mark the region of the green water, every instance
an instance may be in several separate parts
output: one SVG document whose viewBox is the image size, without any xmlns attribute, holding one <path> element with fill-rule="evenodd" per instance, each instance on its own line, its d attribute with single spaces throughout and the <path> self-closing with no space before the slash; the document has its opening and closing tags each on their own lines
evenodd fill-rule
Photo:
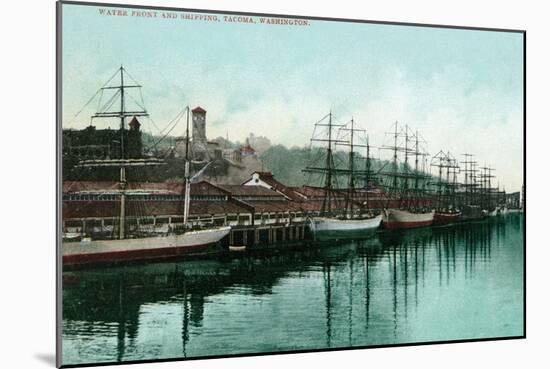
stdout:
<svg viewBox="0 0 550 369">
<path fill-rule="evenodd" d="M 64 272 L 63 305 L 63 364 L 69 364 L 191 357 L 388 344 L 517 336 L 523 336 L 523 242 L 523 214 L 509 215 L 476 223 L 404 231 L 378 232 L 368 239 L 322 243 L 301 251 L 288 251 L 267 255 L 242 256 L 236 259 L 170 262 L 97 268 Z"/>
</svg>

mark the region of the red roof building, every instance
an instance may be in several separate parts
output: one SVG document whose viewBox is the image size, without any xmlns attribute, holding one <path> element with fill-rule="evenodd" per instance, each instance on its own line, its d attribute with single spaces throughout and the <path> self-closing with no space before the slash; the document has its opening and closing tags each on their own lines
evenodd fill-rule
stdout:
<svg viewBox="0 0 550 369">
<path fill-rule="evenodd" d="M 193 109 L 192 108 L 192 113 L 206 113 L 206 109 L 205 111 L 202 107 L 198 106 Z"/>
<path fill-rule="evenodd" d="M 300 206 L 280 193 L 267 188 L 236 185 L 215 185 L 206 181 L 191 184 L 190 216 L 198 217 L 221 216 L 240 214 L 280 213 L 301 212 Z M 63 185 L 63 220 L 93 218 L 117 218 L 120 214 L 120 184 L 114 181 L 104 182 L 66 181 Z M 182 216 L 184 211 L 184 184 L 175 182 L 152 183 L 146 182 L 129 182 L 124 191 L 126 198 L 126 216 L 132 218 L 166 216 Z"/>
<path fill-rule="evenodd" d="M 246 144 L 240 148 L 241 155 L 242 157 L 251 156 L 256 154 L 256 150 L 250 145 L 248 137 L 246 140 Z"/>
</svg>

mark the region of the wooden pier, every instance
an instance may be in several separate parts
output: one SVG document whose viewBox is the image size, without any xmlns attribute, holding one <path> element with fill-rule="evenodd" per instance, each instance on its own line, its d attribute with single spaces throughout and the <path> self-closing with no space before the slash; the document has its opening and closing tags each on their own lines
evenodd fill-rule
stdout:
<svg viewBox="0 0 550 369">
<path fill-rule="evenodd" d="M 258 249 L 268 247 L 272 245 L 279 245 L 287 243 L 293 243 L 311 239 L 309 230 L 305 222 L 299 222 L 295 223 L 258 225 L 250 225 L 236 226 L 231 229 L 229 236 L 229 246 L 245 246 L 251 249 Z"/>
</svg>

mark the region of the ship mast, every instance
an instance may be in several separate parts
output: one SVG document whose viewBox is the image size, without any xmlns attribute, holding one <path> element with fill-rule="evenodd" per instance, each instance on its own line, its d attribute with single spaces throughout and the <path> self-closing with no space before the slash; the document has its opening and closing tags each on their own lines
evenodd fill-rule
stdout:
<svg viewBox="0 0 550 369">
<path fill-rule="evenodd" d="M 417 207 L 426 207 L 426 183 L 430 178 L 430 176 L 426 174 L 427 161 L 428 153 L 421 149 L 420 143 L 426 144 L 426 142 L 419 134 L 418 130 L 416 130 L 414 135 L 415 139 L 415 145 L 414 152 L 415 160 L 414 181 L 415 205 Z M 420 158 L 422 158 L 422 168 L 420 168 Z M 422 181 L 420 184 L 420 179 Z"/>
<path fill-rule="evenodd" d="M 409 209 L 415 207 L 419 207 L 421 198 L 420 193 L 420 179 L 426 179 L 427 177 L 419 167 L 419 158 L 427 156 L 429 154 L 420 151 L 420 141 L 418 131 L 416 134 L 416 143 L 414 147 L 409 147 L 409 141 L 413 139 L 410 134 L 408 124 L 400 130 L 398 128 L 398 122 L 394 123 L 394 133 L 385 132 L 388 136 L 390 133 L 393 137 L 393 146 L 382 146 L 382 149 L 392 150 L 393 154 L 393 170 L 382 173 L 393 180 L 390 189 L 389 202 L 391 199 L 399 201 L 399 207 Z M 400 171 L 399 168 L 397 154 L 399 152 L 403 153 L 404 157 L 403 167 Z M 415 166 L 413 171 L 409 164 L 409 155 L 415 155 Z M 398 138 L 405 138 L 402 146 L 398 145 Z M 410 180 L 414 180 L 411 188 L 410 185 Z"/>
<path fill-rule="evenodd" d="M 410 207 L 410 199 L 408 175 L 409 173 L 408 155 L 409 151 L 408 144 L 409 139 L 408 134 L 408 125 L 405 125 L 405 139 L 404 144 L 405 142 L 404 153 L 404 177 L 403 194 L 405 201 L 405 206 L 406 208 Z"/>
<path fill-rule="evenodd" d="M 416 129 L 415 138 L 415 145 L 414 154 L 415 158 L 414 183 L 415 206 L 415 207 L 419 208 L 421 204 L 423 207 L 424 203 L 423 205 L 420 200 L 421 198 L 419 190 L 419 181 L 420 177 L 419 170 L 419 158 L 420 154 L 419 149 L 419 137 L 418 132 Z M 424 180 L 423 183 L 425 182 Z"/>
<path fill-rule="evenodd" d="M 495 205 L 493 196 L 494 190 L 491 185 L 491 178 L 496 177 L 491 173 L 496 169 L 485 166 L 486 167 L 479 168 L 483 171 L 480 175 L 482 182 L 483 203 L 482 206 L 487 210 L 492 210 Z"/>
<path fill-rule="evenodd" d="M 415 174 L 417 174 L 418 174 L 419 168 L 419 154 L 420 156 L 419 150 L 419 146 L 418 131 L 416 131 L 415 138 Z M 416 192 L 418 192 L 419 182 L 419 176 L 415 175 L 414 182 L 414 187 Z"/>
<path fill-rule="evenodd" d="M 351 121 L 350 140 L 349 164 L 349 168 L 348 193 L 348 205 L 351 211 L 353 200 L 353 196 L 355 191 L 354 174 L 354 121 L 352 117 Z"/>
<path fill-rule="evenodd" d="M 144 110 L 141 111 L 127 112 L 125 105 L 125 88 L 141 88 L 140 84 L 124 86 L 124 74 L 125 70 L 122 64 L 119 70 L 120 74 L 120 86 L 104 87 L 102 89 L 119 89 L 120 93 L 120 112 L 118 113 L 120 118 L 120 158 L 121 160 L 119 184 L 120 188 L 120 204 L 119 227 L 119 238 L 124 239 L 126 234 L 125 230 L 126 216 L 126 189 L 127 185 L 126 174 L 126 167 L 124 160 L 128 158 L 125 142 L 125 120 L 127 116 L 148 116 L 148 113 Z M 91 118 L 98 117 L 106 117 L 115 116 L 114 113 L 106 112 L 102 113 L 98 112 Z"/>
<path fill-rule="evenodd" d="M 369 183 L 371 179 L 371 164 L 370 153 L 369 138 L 367 134 L 366 141 L 366 171 L 365 180 L 366 202 L 368 207 L 370 212 L 369 191 Z"/>
<path fill-rule="evenodd" d="M 384 175 L 391 178 L 391 184 L 386 187 L 389 187 L 388 199 L 386 207 L 394 206 L 390 204 L 392 200 L 398 201 L 400 208 L 403 198 L 403 191 L 399 191 L 398 184 L 398 177 L 406 177 L 400 175 L 398 168 L 398 151 L 400 148 L 398 145 L 398 137 L 400 137 L 400 133 L 398 130 L 398 122 L 396 121 L 393 125 L 394 128 L 393 132 L 387 132 L 384 134 L 393 136 L 393 145 L 391 146 L 384 145 L 380 148 L 390 150 L 392 151 L 392 158 L 391 162 L 392 166 L 391 171 L 383 172 Z"/>
<path fill-rule="evenodd" d="M 356 170 L 355 166 L 356 156 L 355 148 L 359 147 L 367 147 L 368 151 L 368 142 L 367 145 L 359 143 L 355 143 L 356 133 L 361 133 L 366 134 L 366 130 L 355 128 L 355 120 L 352 118 L 349 124 L 349 128 L 345 127 L 340 129 L 340 131 L 349 132 L 349 143 L 339 143 L 340 145 L 349 146 L 349 159 L 347 175 L 348 175 L 348 185 L 347 196 L 346 211 L 352 215 L 354 198 L 356 193 L 356 184 L 355 180 L 356 176 L 364 176 L 367 181 L 369 174 L 368 171 L 370 164 L 367 157 L 367 171 Z M 345 171 L 339 171 L 344 174 L 345 174 Z"/>
<path fill-rule="evenodd" d="M 189 106 L 187 106 L 186 131 L 186 144 L 185 167 L 185 185 L 184 208 L 184 224 L 187 228 L 188 224 L 188 219 L 191 193 L 190 188 L 190 172 L 189 149 Z"/>
<path fill-rule="evenodd" d="M 395 125 L 394 142 L 393 153 L 394 151 L 393 160 L 393 170 L 394 174 L 393 181 L 393 191 L 397 191 L 397 186 L 398 170 L 397 155 L 398 145 L 397 147 L 398 129 L 398 124 L 396 120 Z"/>
<path fill-rule="evenodd" d="M 332 211 L 332 197 L 334 189 L 334 175 L 340 173 L 347 172 L 346 170 L 336 169 L 334 162 L 333 151 L 334 144 L 344 144 L 347 142 L 333 138 L 333 129 L 343 127 L 343 124 L 334 124 L 332 121 L 332 113 L 330 110 L 329 114 L 322 118 L 319 122 L 315 123 L 314 135 L 315 137 L 315 130 L 319 127 L 327 127 L 328 131 L 327 134 L 327 138 L 318 138 L 312 137 L 310 141 L 312 144 L 315 142 L 327 143 L 324 167 L 308 166 L 302 172 L 322 174 L 325 175 L 324 190 L 325 195 L 323 201 L 320 211 L 322 215 Z M 327 117 L 328 119 L 328 123 L 323 123 Z"/>
<path fill-rule="evenodd" d="M 322 211 L 326 211 L 331 212 L 331 203 L 330 199 L 332 188 L 332 173 L 333 165 L 332 142 L 332 114 L 330 110 L 329 114 L 328 135 L 328 145 L 326 159 L 326 165 L 327 171 L 325 187 L 325 197 L 323 205 Z"/>
<path fill-rule="evenodd" d="M 457 166 L 456 161 L 449 152 L 445 153 L 442 150 L 432 157 L 431 166 L 438 168 L 438 181 L 434 183 L 430 182 L 431 185 L 435 184 L 437 187 L 437 209 L 442 210 L 445 208 L 453 208 L 456 206 L 455 201 L 456 173 Z"/>
<path fill-rule="evenodd" d="M 452 202 L 453 208 L 457 208 L 456 193 L 458 186 L 458 176 L 460 169 L 456 159 L 453 156 L 452 161 L 452 172 L 451 170 L 452 178 Z"/>
<path fill-rule="evenodd" d="M 345 208 L 346 216 L 353 217 L 353 207 L 356 194 L 356 179 L 360 178 L 365 180 L 365 189 L 368 189 L 368 182 L 370 177 L 371 171 L 370 155 L 369 151 L 368 136 L 366 145 L 360 141 L 356 143 L 357 133 L 366 135 L 366 130 L 361 128 L 356 128 L 356 123 L 354 118 L 345 124 L 334 124 L 332 113 L 329 114 L 316 123 L 314 133 L 311 142 L 319 142 L 326 143 L 326 155 L 324 158 L 324 166 L 319 167 L 313 166 L 307 166 L 302 172 L 322 174 L 325 175 L 324 188 L 325 195 L 323 201 L 320 211 L 326 214 L 334 211 L 333 206 L 333 193 L 338 185 L 334 179 L 338 176 L 347 176 L 347 187 L 346 192 L 341 191 L 337 192 L 345 194 Z M 334 150 L 336 145 L 349 147 L 348 158 L 349 162 L 346 168 L 337 168 L 334 162 Z M 366 170 L 358 169 L 355 164 L 358 158 L 362 160 L 361 156 L 357 157 L 356 152 L 357 148 L 367 148 Z M 315 132 L 318 127 L 327 127 L 329 131 L 325 133 L 325 138 L 316 138 Z M 338 128 L 338 135 L 334 139 L 333 129 Z M 328 124 L 323 122 L 328 118 Z"/>
<path fill-rule="evenodd" d="M 431 166 L 438 167 L 438 181 L 436 182 L 437 188 L 437 210 L 442 208 L 443 199 L 442 201 L 443 195 L 443 168 L 445 167 L 444 163 L 445 157 L 442 151 L 439 151 L 434 157 L 433 155 Z M 447 183 L 448 181 L 448 171 L 447 173 Z M 436 161 L 436 163 L 433 162 Z"/>
<path fill-rule="evenodd" d="M 96 112 L 91 118 L 120 118 L 120 159 L 98 160 L 83 160 L 79 162 L 78 167 L 115 167 L 119 168 L 120 207 L 119 220 L 119 239 L 123 239 L 127 236 L 125 227 L 126 221 L 126 210 L 127 190 L 126 167 L 140 166 L 161 165 L 166 164 L 160 159 L 128 159 L 126 140 L 126 126 L 125 121 L 128 116 L 149 116 L 146 110 L 141 106 L 142 110 L 127 111 L 125 95 L 128 89 L 136 88 L 140 90 L 141 86 L 132 77 L 128 75 L 136 84 L 130 85 L 125 85 L 125 75 L 127 72 L 122 65 L 119 69 L 120 79 L 120 85 L 116 86 L 104 86 L 99 90 L 119 90 L 111 98 L 104 107 L 104 110 Z M 117 94 L 120 94 L 120 111 L 109 111 L 116 98 Z"/>
<path fill-rule="evenodd" d="M 464 179 L 465 197 L 465 201 L 466 205 L 474 205 L 474 188 L 477 184 L 475 182 L 475 171 L 474 166 L 476 162 L 472 160 L 473 155 L 466 153 L 462 154 L 465 158 L 463 162 L 461 162 L 464 166 Z"/>
<path fill-rule="evenodd" d="M 119 238 L 122 239 L 125 237 L 125 222 L 126 194 L 125 192 L 127 184 L 126 179 L 126 170 L 125 166 L 120 166 L 120 188 L 121 192 L 120 211 L 120 215 Z M 125 116 L 124 82 L 124 70 L 121 64 L 120 71 L 120 92 L 121 98 L 120 121 L 121 143 L 120 142 L 121 151 L 120 156 L 123 161 L 126 157 L 124 142 Z"/>
</svg>

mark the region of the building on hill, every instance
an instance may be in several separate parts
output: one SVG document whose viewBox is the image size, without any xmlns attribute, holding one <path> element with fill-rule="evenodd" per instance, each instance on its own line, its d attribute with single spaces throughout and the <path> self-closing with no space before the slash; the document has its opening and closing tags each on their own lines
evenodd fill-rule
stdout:
<svg viewBox="0 0 550 369">
<path fill-rule="evenodd" d="M 176 144 L 174 149 L 175 157 L 185 158 L 188 153 L 191 160 L 197 162 L 207 162 L 215 160 L 220 160 L 230 155 L 226 154 L 227 149 L 216 140 L 208 140 L 206 134 L 206 110 L 199 106 L 191 110 L 192 116 L 192 129 L 189 146 L 189 151 L 187 152 L 186 140 L 187 142 L 186 136 L 176 137 Z M 240 157 L 232 157 L 239 160 L 232 160 L 240 163 Z"/>
<path fill-rule="evenodd" d="M 206 132 L 207 126 L 206 115 L 207 111 L 203 108 L 198 106 L 191 110 L 192 116 L 192 131 L 190 135 L 189 150 L 187 150 L 186 144 L 187 140 L 185 136 L 176 138 L 173 158 L 185 158 L 187 153 L 192 161 L 199 166 L 207 163 L 212 162 L 204 173 L 204 178 L 216 183 L 240 184 L 242 180 L 248 177 L 250 172 L 260 168 L 261 164 L 256 155 L 256 151 L 248 144 L 238 149 L 231 148 L 228 144 L 228 140 L 217 138 L 209 141 Z"/>
<path fill-rule="evenodd" d="M 242 158 L 243 157 L 256 156 L 256 150 L 250 145 L 249 138 L 246 139 L 246 144 L 242 146 L 241 146 L 240 150 Z"/>
<path fill-rule="evenodd" d="M 91 125 L 81 130 L 77 130 L 67 129 L 63 130 L 63 151 L 64 159 L 75 159 L 79 160 L 92 159 L 121 159 L 121 133 L 120 129 L 114 130 L 110 128 L 104 129 L 98 129 Z M 128 129 L 124 129 L 123 136 L 125 158 L 136 159 L 142 157 L 142 150 L 141 125 L 135 116 L 128 125 Z"/>
<path fill-rule="evenodd" d="M 241 151 L 239 150 L 228 148 L 230 149 L 223 149 L 222 154 L 223 158 L 228 160 L 234 163 L 240 163 L 242 162 L 242 158 Z"/>
<path fill-rule="evenodd" d="M 271 145 L 271 142 L 267 137 L 263 136 L 257 136 L 252 133 L 250 133 L 248 138 L 247 139 L 248 144 L 253 147 L 256 154 L 256 155 L 260 155 L 267 150 L 268 150 Z"/>
</svg>

